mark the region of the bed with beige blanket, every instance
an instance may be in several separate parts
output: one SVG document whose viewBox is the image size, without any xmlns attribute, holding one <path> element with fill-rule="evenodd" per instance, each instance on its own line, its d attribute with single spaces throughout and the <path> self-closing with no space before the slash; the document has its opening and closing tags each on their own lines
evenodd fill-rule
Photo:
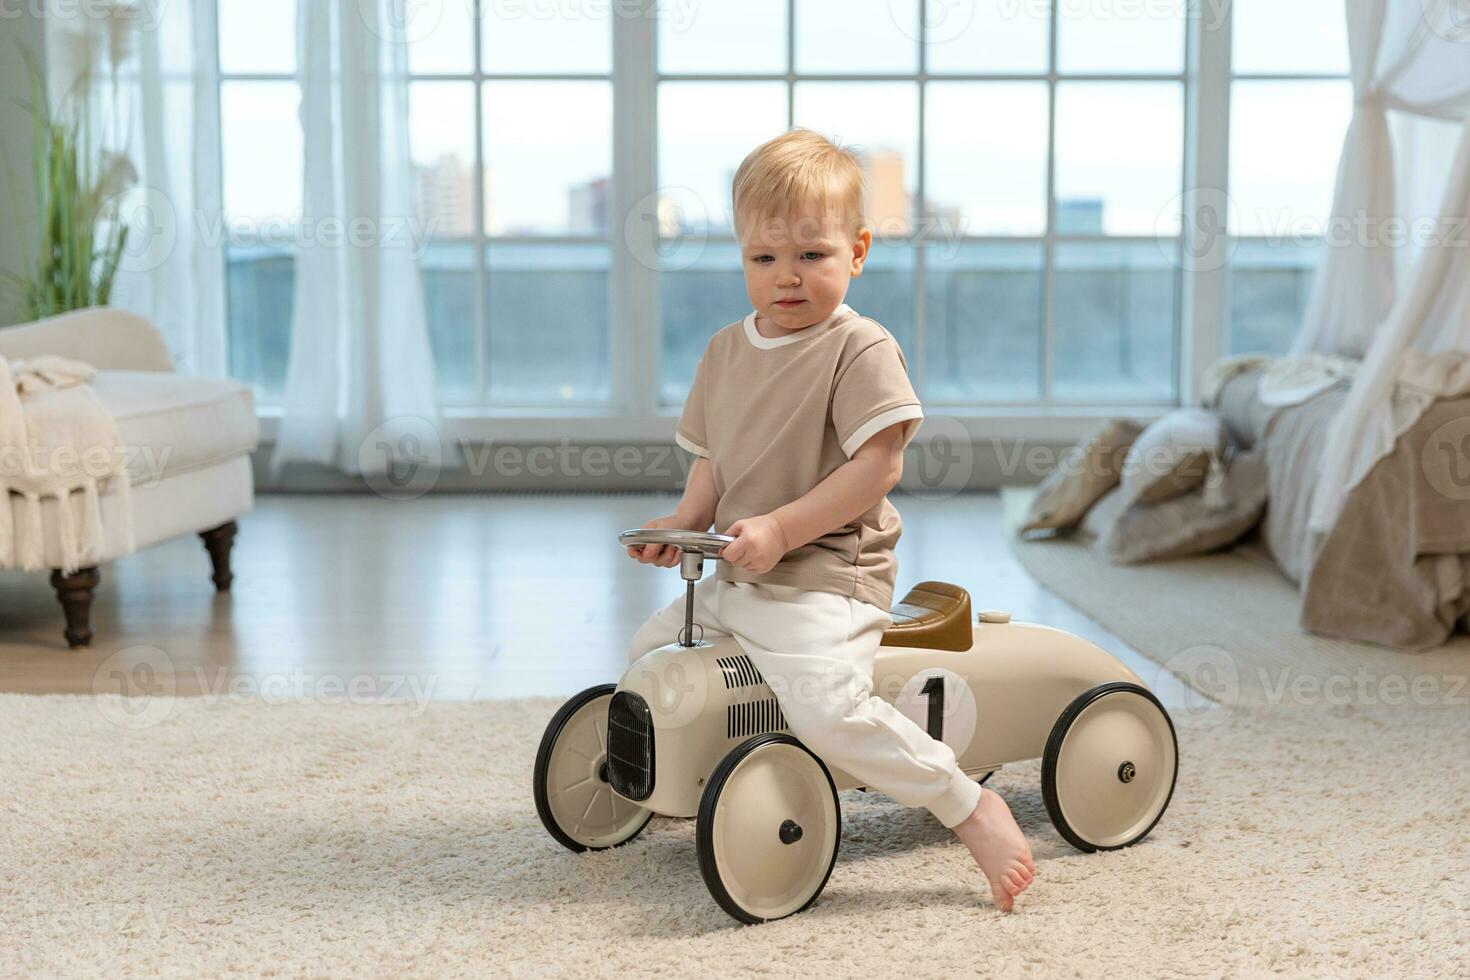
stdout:
<svg viewBox="0 0 1470 980">
<path fill-rule="evenodd" d="M 1260 529 L 1263 542 L 1282 571 L 1302 589 L 1300 626 L 1313 632 L 1413 650 L 1441 645 L 1457 627 L 1470 629 L 1470 396 L 1437 400 L 1349 494 L 1341 515 L 1328 533 L 1316 541 L 1308 529 L 1308 514 L 1329 423 L 1347 396 L 1346 383 L 1339 383 L 1297 404 L 1279 407 L 1262 403 L 1258 371 L 1239 374 L 1225 384 L 1213 406 L 1224 419 L 1236 448 L 1263 454 L 1268 475 L 1269 501 Z"/>
</svg>

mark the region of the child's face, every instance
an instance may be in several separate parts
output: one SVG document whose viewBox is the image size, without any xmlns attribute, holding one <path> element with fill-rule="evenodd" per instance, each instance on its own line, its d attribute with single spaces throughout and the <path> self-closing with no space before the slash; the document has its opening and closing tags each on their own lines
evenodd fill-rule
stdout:
<svg viewBox="0 0 1470 980">
<path fill-rule="evenodd" d="M 865 228 L 855 233 L 845 215 L 807 206 L 784 217 L 752 216 L 741 222 L 742 263 L 749 300 L 758 314 L 770 323 L 788 331 L 800 330 L 824 320 L 842 303 L 852 278 L 859 276 L 871 245 L 871 233 Z"/>
</svg>

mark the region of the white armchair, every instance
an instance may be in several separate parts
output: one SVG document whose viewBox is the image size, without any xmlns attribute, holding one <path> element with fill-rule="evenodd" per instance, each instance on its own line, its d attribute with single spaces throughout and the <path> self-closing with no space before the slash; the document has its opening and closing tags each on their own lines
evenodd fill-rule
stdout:
<svg viewBox="0 0 1470 980">
<path fill-rule="evenodd" d="M 113 308 L 92 308 L 0 330 L 0 356 L 17 360 L 51 353 L 83 361 L 98 369 L 90 385 L 116 422 L 120 444 L 129 452 L 130 491 L 125 500 L 110 492 L 100 497 L 105 544 L 98 564 L 120 557 L 126 550 L 122 506 L 130 511 L 135 545 L 140 549 L 180 534 L 198 533 L 209 554 L 216 591 L 227 591 L 231 587 L 230 552 L 237 529 L 236 519 L 253 508 L 253 481 L 250 456 L 259 436 L 251 389 L 232 380 L 198 377 L 177 373 L 161 335 L 147 320 Z M 99 574 L 96 564 L 63 575 L 55 499 L 46 499 L 42 509 L 46 562 L 55 569 L 50 578 L 65 612 L 67 643 L 75 649 L 91 642 L 90 609 Z"/>
</svg>

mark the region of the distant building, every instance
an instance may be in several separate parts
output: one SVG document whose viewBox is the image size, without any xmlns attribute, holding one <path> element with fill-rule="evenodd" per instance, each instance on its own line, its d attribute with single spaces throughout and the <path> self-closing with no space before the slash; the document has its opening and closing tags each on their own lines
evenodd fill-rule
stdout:
<svg viewBox="0 0 1470 980">
<path fill-rule="evenodd" d="M 656 205 L 656 217 L 659 237 L 670 238 L 678 237 L 692 230 L 687 222 L 682 208 L 668 196 L 660 195 Z"/>
<path fill-rule="evenodd" d="M 1058 200 L 1056 208 L 1056 232 L 1060 234 L 1102 234 L 1104 203 L 1101 198 L 1070 198 Z"/>
<path fill-rule="evenodd" d="M 935 237 L 948 238 L 965 232 L 965 216 L 963 210 L 957 206 L 941 203 L 926 197 L 923 213 L 931 224 L 924 233 L 932 241 Z"/>
<path fill-rule="evenodd" d="M 687 189 L 675 194 L 659 194 L 655 206 L 655 218 L 659 236 L 665 238 L 677 238 L 689 235 L 733 235 L 733 229 L 728 222 L 709 220 L 713 202 L 703 201 Z M 726 173 L 726 186 L 733 178 L 733 171 Z"/>
<path fill-rule="evenodd" d="M 907 236 L 911 228 L 911 199 L 906 185 L 904 159 L 899 151 L 888 149 L 879 149 L 860 153 L 867 188 L 866 201 L 869 226 L 877 236 Z"/>
<path fill-rule="evenodd" d="M 609 193 L 610 183 L 608 178 L 602 177 L 568 189 L 568 232 L 575 234 L 597 234 L 605 232 L 608 226 Z"/>
<path fill-rule="evenodd" d="M 415 167 L 414 202 L 416 212 L 420 219 L 431 224 L 432 233 L 437 236 L 460 236 L 474 234 L 474 164 L 464 162 L 455 152 L 443 153 L 429 165 Z"/>
<path fill-rule="evenodd" d="M 482 182 L 482 197 L 484 212 L 484 226 L 487 234 L 492 234 L 500 232 L 495 207 L 494 185 L 492 178 L 492 170 L 488 165 L 483 167 Z"/>
</svg>

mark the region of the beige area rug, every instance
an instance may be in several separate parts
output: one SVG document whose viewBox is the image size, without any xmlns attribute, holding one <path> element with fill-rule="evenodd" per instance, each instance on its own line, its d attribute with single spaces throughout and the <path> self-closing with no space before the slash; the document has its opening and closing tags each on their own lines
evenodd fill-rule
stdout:
<svg viewBox="0 0 1470 980">
<path fill-rule="evenodd" d="M 1181 775 L 1171 808 L 1146 842 L 1125 852 L 1085 855 L 1068 848 L 1046 821 L 1034 764 L 1001 771 L 989 784 L 1008 797 L 1034 848 L 1040 875 L 1012 917 L 995 912 L 964 849 L 928 813 L 855 791 L 843 794 L 844 832 L 839 860 L 824 895 L 808 913 L 765 926 L 738 927 L 708 897 L 698 871 L 691 821 L 658 820 L 624 849 L 576 856 L 553 843 L 537 822 L 530 791 L 532 757 L 555 700 L 414 704 L 243 703 L 205 698 L 129 703 L 117 698 L 0 696 L 0 975 L 675 976 L 745 973 L 833 977 L 1002 975 L 1235 976 L 1287 971 L 1320 976 L 1462 974 L 1470 948 L 1470 771 L 1466 768 L 1467 712 L 1345 708 L 1217 709 L 1181 719 Z"/>
<path fill-rule="evenodd" d="M 1438 650 L 1415 653 L 1312 635 L 1298 627 L 1299 594 L 1262 549 L 1247 546 L 1203 556 L 1129 566 L 1114 565 L 1092 548 L 1092 537 L 1080 531 L 1073 536 L 1023 540 L 1010 535 L 1012 549 L 1022 567 L 1042 585 L 1201 693 L 1220 702 L 1275 705 L 1343 704 L 1403 706 L 1451 705 L 1470 712 L 1470 636 L 1458 635 Z M 1005 523 L 1010 530 L 1018 526 L 1035 491 L 1031 487 L 1002 490 Z"/>
</svg>

